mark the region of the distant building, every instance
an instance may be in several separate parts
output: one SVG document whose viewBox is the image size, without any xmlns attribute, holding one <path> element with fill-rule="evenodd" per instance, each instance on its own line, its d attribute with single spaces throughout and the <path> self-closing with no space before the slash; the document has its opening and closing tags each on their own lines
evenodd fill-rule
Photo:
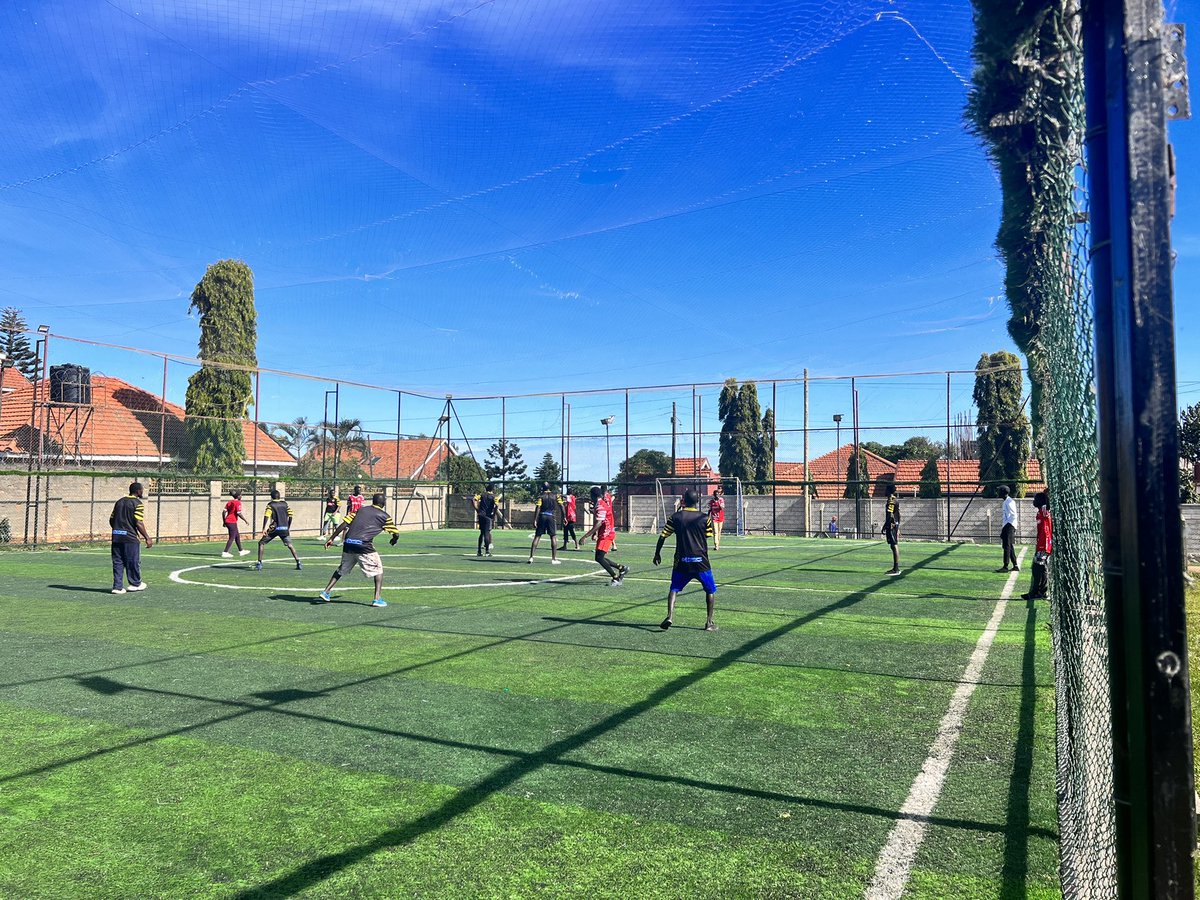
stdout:
<svg viewBox="0 0 1200 900">
<path fill-rule="evenodd" d="M 443 461 L 458 455 L 447 440 L 419 437 L 394 439 L 366 439 L 369 455 L 355 448 L 340 447 L 339 455 L 341 460 L 351 462 L 370 474 L 372 478 L 382 480 L 434 481 Z M 323 453 L 327 454 L 331 463 L 334 453 L 332 445 L 327 439 L 324 449 L 319 445 L 307 454 L 319 461 Z"/>
<path fill-rule="evenodd" d="M 101 375 L 90 376 L 90 402 L 69 404 L 49 402 L 49 391 L 36 390 L 38 386 L 13 369 L 6 369 L 0 400 L 0 464 L 27 465 L 30 459 L 49 467 L 97 469 L 103 471 L 127 471 L 178 465 L 183 461 L 185 441 L 183 408 L 116 377 Z M 274 478 L 297 466 L 296 460 L 262 428 L 256 430 L 253 421 L 241 421 L 247 457 L 243 464 L 244 473 Z"/>
</svg>

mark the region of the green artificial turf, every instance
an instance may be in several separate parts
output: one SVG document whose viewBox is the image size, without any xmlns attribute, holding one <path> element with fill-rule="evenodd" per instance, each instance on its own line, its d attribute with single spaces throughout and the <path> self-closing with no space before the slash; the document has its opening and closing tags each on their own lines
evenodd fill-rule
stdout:
<svg viewBox="0 0 1200 900">
<path fill-rule="evenodd" d="M 681 597 L 673 629 L 660 632 L 669 569 L 650 566 L 654 538 L 622 535 L 614 558 L 633 568 L 624 585 L 610 589 L 587 553 L 565 552 L 553 568 L 544 547 L 530 567 L 526 533 L 500 532 L 494 559 L 475 559 L 472 531 L 409 533 L 385 552 L 387 609 L 371 609 L 369 584 L 356 573 L 342 580 L 332 604 L 313 604 L 338 558 L 315 542 L 299 541 L 303 572 L 272 546 L 263 572 L 219 557 L 220 545 L 161 545 L 143 553 L 147 592 L 112 596 L 107 548 L 0 553 L 0 784 L 0 896 L 860 897 L 1003 585 L 994 547 L 904 544 L 904 575 L 889 579 L 890 555 L 880 543 L 778 538 L 729 539 L 713 560 L 719 586 L 716 633 L 703 632 L 703 595 L 694 583 Z M 1044 605 L 1012 601 L 1001 625 L 909 884 L 909 897 L 1058 896 L 1053 769 L 1053 703 Z"/>
</svg>

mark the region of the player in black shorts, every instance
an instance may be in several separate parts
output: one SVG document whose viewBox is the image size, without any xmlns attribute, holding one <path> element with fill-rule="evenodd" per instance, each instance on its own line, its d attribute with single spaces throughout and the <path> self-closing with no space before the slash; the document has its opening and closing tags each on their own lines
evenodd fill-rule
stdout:
<svg viewBox="0 0 1200 900">
<path fill-rule="evenodd" d="M 899 500 L 896 496 L 896 489 L 895 484 L 887 484 L 885 492 L 887 498 L 883 528 L 884 536 L 891 548 L 893 560 L 893 567 L 886 574 L 894 576 L 901 574 L 898 545 L 901 519 Z"/>
<path fill-rule="evenodd" d="M 498 503 L 494 491 L 494 486 L 490 482 L 481 493 L 474 496 L 472 504 L 477 516 L 479 535 L 477 549 L 477 556 L 492 556 L 492 531 L 498 508 Z"/>
<path fill-rule="evenodd" d="M 289 504 L 282 498 L 278 489 L 270 491 L 271 500 L 265 508 L 263 527 L 258 546 L 258 559 L 255 565 L 256 570 L 262 570 L 265 545 L 278 536 L 294 558 L 296 570 L 301 570 L 302 566 L 290 537 L 293 515 Z"/>
<path fill-rule="evenodd" d="M 561 561 L 557 559 L 556 530 L 556 519 L 558 500 L 549 483 L 545 482 L 541 493 L 535 501 L 535 534 L 532 541 L 528 563 L 532 564 L 534 560 L 534 554 L 542 536 L 547 534 L 550 538 L 550 543 L 552 558 L 551 565 L 560 565 Z"/>
</svg>

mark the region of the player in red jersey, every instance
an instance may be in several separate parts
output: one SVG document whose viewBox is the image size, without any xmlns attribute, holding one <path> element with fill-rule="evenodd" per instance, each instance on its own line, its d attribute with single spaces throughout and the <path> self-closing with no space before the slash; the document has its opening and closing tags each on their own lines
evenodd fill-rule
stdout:
<svg viewBox="0 0 1200 900">
<path fill-rule="evenodd" d="M 616 536 L 615 521 L 611 495 L 598 486 L 593 486 L 590 491 L 594 517 L 593 527 L 581 538 L 581 542 L 585 543 L 594 537 L 596 540 L 595 561 L 611 576 L 610 587 L 620 586 L 629 570 L 627 566 L 614 564 L 608 560 L 607 555 L 613 548 Z"/>
<path fill-rule="evenodd" d="M 1043 491 L 1035 494 L 1033 502 L 1037 509 L 1036 520 L 1036 551 L 1033 565 L 1030 590 L 1021 596 L 1024 600 L 1047 598 L 1048 586 L 1048 562 L 1052 549 L 1052 520 L 1049 508 L 1048 494 Z"/>
</svg>

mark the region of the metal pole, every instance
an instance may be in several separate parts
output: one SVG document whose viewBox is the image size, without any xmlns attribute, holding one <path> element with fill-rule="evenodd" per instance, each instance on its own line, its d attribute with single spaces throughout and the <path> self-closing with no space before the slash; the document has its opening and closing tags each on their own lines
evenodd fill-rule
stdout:
<svg viewBox="0 0 1200 900">
<path fill-rule="evenodd" d="M 1196 840 L 1179 493 L 1172 266 L 1169 230 L 1170 186 L 1163 70 L 1162 0 L 1093 0 L 1084 4 L 1089 166 L 1093 181 L 1091 246 L 1094 280 L 1104 566 L 1114 731 L 1114 792 L 1117 832 L 1118 895 L 1124 898 L 1191 898 L 1194 894 L 1191 856 Z"/>
<path fill-rule="evenodd" d="M 692 385 L 692 403 L 691 408 L 692 430 L 692 437 L 693 445 L 692 449 L 693 463 L 693 474 L 698 477 L 699 473 L 698 468 L 697 435 L 697 424 L 696 420 L 697 412 L 697 406 L 696 399 L 697 397 L 696 386 Z"/>
<path fill-rule="evenodd" d="M 570 484 L 570 468 L 571 446 L 571 424 L 572 408 L 569 402 L 566 406 L 566 435 L 564 470 L 565 480 Z"/>
<path fill-rule="evenodd" d="M 332 480 L 336 486 L 338 479 L 338 469 L 340 453 L 340 437 L 339 433 L 340 421 L 340 383 L 335 383 L 334 396 L 334 453 L 332 472 Z"/>
<path fill-rule="evenodd" d="M 837 476 L 840 480 L 842 471 L 840 460 L 840 423 L 842 416 L 839 414 L 835 416 L 836 464 Z M 838 519 L 838 532 L 840 536 L 842 524 L 840 509 L 840 501 L 844 492 L 843 490 L 836 490 L 836 507 Z"/>
<path fill-rule="evenodd" d="M 255 374 L 255 385 L 254 404 L 255 408 L 254 427 L 254 436 L 252 444 L 252 480 L 253 486 L 251 523 L 257 522 L 257 507 L 258 487 L 257 483 L 259 428 L 260 418 L 259 410 L 260 398 L 260 374 L 256 369 Z M 252 535 L 254 527 L 252 523 L 251 528 Z"/>
<path fill-rule="evenodd" d="M 804 512 L 804 526 L 806 535 L 812 533 L 810 516 L 811 510 L 811 492 L 808 485 L 809 475 L 809 387 L 808 370 L 806 367 L 803 371 L 803 460 L 802 475 L 804 482 L 803 492 L 804 496 L 803 508 Z"/>
<path fill-rule="evenodd" d="M 560 481 L 563 482 L 563 490 L 565 494 L 565 479 L 566 433 L 566 401 L 564 392 L 561 396 L 560 421 Z"/>
<path fill-rule="evenodd" d="M 772 429 L 769 438 L 770 442 L 771 464 L 772 498 L 772 535 L 777 534 L 777 495 L 776 472 L 776 438 L 778 418 L 777 401 L 777 382 L 772 382 Z"/>
<path fill-rule="evenodd" d="M 630 405 L 629 390 L 625 389 L 625 414 L 624 418 L 625 436 L 625 457 L 627 461 L 630 457 L 630 438 L 629 411 Z M 625 526 L 627 530 L 631 528 L 631 499 L 628 486 L 626 486 L 624 492 L 625 504 Z"/>
<path fill-rule="evenodd" d="M 161 524 L 161 504 L 162 486 L 161 482 L 163 463 L 165 436 L 165 419 L 166 415 L 165 404 L 165 397 L 167 388 L 168 372 L 168 359 L 164 354 L 163 361 L 163 369 L 162 390 L 160 398 L 160 428 L 159 451 L 159 481 L 156 499 L 155 541 L 160 540 Z"/>
<path fill-rule="evenodd" d="M 672 465 L 671 474 L 673 478 L 677 475 L 677 438 L 676 434 L 677 406 L 675 401 L 672 401 L 671 426 L 671 463 Z"/>
<path fill-rule="evenodd" d="M 951 472 L 952 468 L 951 461 L 953 457 L 951 431 L 951 374 L 947 371 L 946 396 L 946 486 L 945 490 L 946 496 L 946 541 L 950 542 L 952 535 L 951 484 Z"/>
<path fill-rule="evenodd" d="M 508 450 L 506 440 L 506 398 L 502 397 L 501 400 L 501 470 L 502 486 L 501 495 L 507 504 L 506 484 L 507 468 L 507 454 Z M 506 511 L 504 520 L 508 521 L 508 512 Z"/>
<path fill-rule="evenodd" d="M 861 538 L 862 534 L 861 500 L 864 489 L 864 482 L 870 483 L 867 474 L 863 470 L 863 458 L 861 452 L 859 427 L 859 399 L 857 389 L 852 387 L 853 399 L 853 411 L 854 451 L 856 464 L 857 482 L 855 493 L 856 539 Z"/>
<path fill-rule="evenodd" d="M 34 463 L 34 455 L 32 443 L 32 433 L 36 426 L 38 405 L 43 385 L 41 379 L 34 379 L 30 415 L 30 431 L 29 442 L 26 449 L 28 468 L 23 540 L 26 544 L 30 543 L 29 519 L 31 504 L 33 500 L 32 491 Z M 37 371 L 43 367 L 41 357 L 44 341 L 38 338 L 35 342 L 35 365 Z M 32 545 L 37 545 L 38 523 L 37 516 L 35 511 Z M 38 488 L 40 493 L 40 470 Z"/>
</svg>

